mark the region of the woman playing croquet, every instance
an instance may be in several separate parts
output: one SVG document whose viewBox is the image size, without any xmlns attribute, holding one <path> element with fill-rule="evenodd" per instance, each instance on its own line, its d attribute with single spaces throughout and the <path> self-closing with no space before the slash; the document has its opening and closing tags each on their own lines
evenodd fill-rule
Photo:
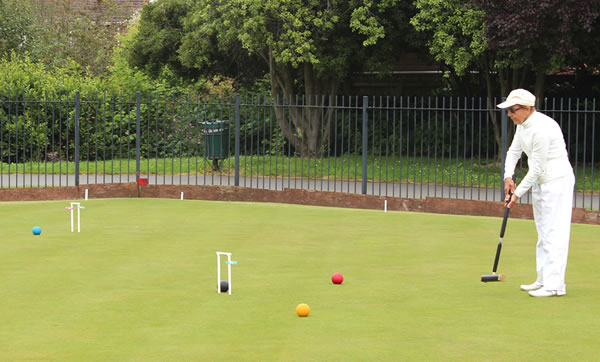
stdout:
<svg viewBox="0 0 600 362">
<path fill-rule="evenodd" d="M 508 115 L 516 126 L 516 132 L 506 157 L 504 179 L 505 200 L 510 207 L 531 188 L 532 194 L 532 203 L 538 238 L 536 249 L 536 259 L 537 279 L 533 284 L 521 285 L 521 289 L 528 292 L 530 296 L 539 297 L 560 296 L 566 294 L 565 275 L 568 255 L 571 221 L 574 181 L 573 170 L 569 160 L 561 128 L 555 120 L 535 110 L 536 97 L 525 89 L 514 89 L 505 101 L 498 105 L 499 108 L 507 109 Z M 521 157 L 523 152 L 527 155 L 528 171 L 517 187 L 512 178 L 517 163 Z"/>
</svg>

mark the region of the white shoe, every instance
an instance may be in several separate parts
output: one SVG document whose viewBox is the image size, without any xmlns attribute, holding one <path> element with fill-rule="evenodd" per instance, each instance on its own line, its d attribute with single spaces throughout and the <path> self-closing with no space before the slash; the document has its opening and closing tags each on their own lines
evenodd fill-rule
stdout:
<svg viewBox="0 0 600 362">
<path fill-rule="evenodd" d="M 553 290 L 537 289 L 538 290 L 533 290 L 528 293 L 530 296 L 535 297 L 545 297 L 558 296 L 562 296 L 566 294 L 566 289 L 557 290 Z"/>
<path fill-rule="evenodd" d="M 521 290 L 526 291 L 532 291 L 537 290 L 543 287 L 543 284 L 536 281 L 536 282 L 533 283 L 528 285 L 521 285 L 520 288 Z"/>
</svg>

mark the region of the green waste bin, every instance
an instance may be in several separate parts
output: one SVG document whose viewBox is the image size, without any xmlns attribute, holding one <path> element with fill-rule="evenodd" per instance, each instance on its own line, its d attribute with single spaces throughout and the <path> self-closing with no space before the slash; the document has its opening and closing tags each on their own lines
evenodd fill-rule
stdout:
<svg viewBox="0 0 600 362">
<path fill-rule="evenodd" d="M 204 158 L 212 160 L 221 160 L 229 157 L 229 120 L 216 120 L 209 122 L 201 122 L 201 127 L 204 138 Z"/>
</svg>

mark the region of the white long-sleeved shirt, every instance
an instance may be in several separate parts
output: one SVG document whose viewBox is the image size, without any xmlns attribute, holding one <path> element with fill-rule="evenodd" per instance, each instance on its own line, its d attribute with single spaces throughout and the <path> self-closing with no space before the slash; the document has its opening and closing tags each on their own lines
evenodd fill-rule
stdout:
<svg viewBox="0 0 600 362">
<path fill-rule="evenodd" d="M 517 126 L 513 140 L 506 157 L 504 179 L 512 177 L 517 163 L 523 152 L 528 156 L 528 172 L 515 190 L 515 195 L 520 198 L 529 190 L 534 183 L 541 184 L 574 173 L 569 160 L 562 132 L 556 121 L 540 112 L 534 111 L 522 124 Z"/>
</svg>

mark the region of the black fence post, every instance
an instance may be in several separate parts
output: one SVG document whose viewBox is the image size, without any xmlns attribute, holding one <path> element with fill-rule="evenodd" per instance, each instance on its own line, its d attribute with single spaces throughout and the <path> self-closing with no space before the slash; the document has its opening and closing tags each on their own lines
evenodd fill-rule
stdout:
<svg viewBox="0 0 600 362">
<path fill-rule="evenodd" d="M 136 184 L 138 183 L 140 175 L 140 140 L 141 136 L 140 119 L 141 97 L 139 90 L 136 94 Z M 140 196 L 138 187 L 138 197 Z"/>
<path fill-rule="evenodd" d="M 241 95 L 237 94 L 235 104 L 235 164 L 234 185 L 239 187 L 240 181 L 240 96 Z"/>
<path fill-rule="evenodd" d="M 368 158 L 367 160 L 368 150 L 368 114 L 367 110 L 368 104 L 368 97 L 363 95 L 362 114 L 362 195 L 367 193 L 367 166 Z"/>
<path fill-rule="evenodd" d="M 80 127 L 80 91 L 76 91 L 75 96 L 75 119 L 74 152 L 75 174 L 75 186 L 79 186 L 80 167 L 79 160 Z"/>
<path fill-rule="evenodd" d="M 503 110 L 501 112 L 501 148 L 502 146 L 501 153 L 501 172 L 502 182 L 501 186 L 502 192 L 502 200 L 504 196 L 503 185 L 504 176 L 506 155 L 507 151 L 507 126 L 508 128 L 507 112 Z"/>
</svg>

